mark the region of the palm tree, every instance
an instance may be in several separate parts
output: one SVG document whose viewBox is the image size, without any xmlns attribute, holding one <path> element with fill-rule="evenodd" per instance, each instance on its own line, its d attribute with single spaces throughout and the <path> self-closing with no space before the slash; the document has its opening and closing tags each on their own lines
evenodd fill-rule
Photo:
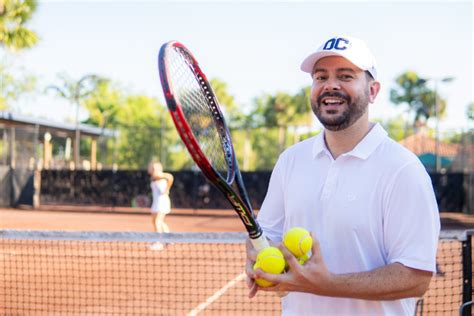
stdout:
<svg viewBox="0 0 474 316">
<path fill-rule="evenodd" d="M 93 93 L 98 86 L 106 80 L 96 75 L 90 74 L 84 76 L 77 81 L 72 80 L 63 75 L 58 76 L 62 82 L 61 86 L 52 85 L 47 87 L 45 91 L 52 91 L 56 93 L 56 95 L 67 100 L 72 104 L 76 106 L 75 124 L 76 128 L 75 132 L 74 153 L 74 162 L 76 169 L 79 164 L 80 135 L 79 128 L 79 111 L 82 101 L 88 96 Z"/>
<path fill-rule="evenodd" d="M 287 130 L 288 126 L 293 125 L 291 126 L 309 125 L 311 120 L 311 109 L 309 103 L 309 88 L 302 88 L 300 92 L 295 95 L 291 95 L 283 92 L 278 92 L 274 95 L 267 95 L 264 99 L 257 102 L 257 110 L 263 117 L 265 127 L 278 127 L 278 138 L 280 151 L 283 151 L 285 146 Z"/>
<path fill-rule="evenodd" d="M 414 118 L 413 125 L 415 128 L 419 125 L 423 125 L 429 118 L 434 117 L 438 118 L 444 116 L 446 105 L 446 101 L 439 96 L 438 92 L 429 88 L 426 83 L 431 79 L 422 78 L 416 73 L 412 71 L 407 71 L 396 78 L 396 86 L 390 90 L 390 101 L 396 105 L 403 104 L 407 104 L 409 108 L 409 111 L 414 112 L 415 117 Z"/>
<path fill-rule="evenodd" d="M 28 20 L 30 20 L 37 7 L 37 0 L 0 0 L 0 46 L 3 46 L 12 51 L 16 51 L 34 46 L 38 40 L 37 34 L 25 26 Z"/>
</svg>

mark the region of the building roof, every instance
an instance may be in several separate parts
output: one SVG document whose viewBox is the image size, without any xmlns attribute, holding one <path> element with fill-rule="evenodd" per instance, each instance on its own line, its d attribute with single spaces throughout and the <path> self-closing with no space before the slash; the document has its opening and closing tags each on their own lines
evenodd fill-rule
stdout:
<svg viewBox="0 0 474 316">
<path fill-rule="evenodd" d="M 72 123 L 66 123 L 58 122 L 36 117 L 19 114 L 14 113 L 6 111 L 0 111 L 0 123 L 11 125 L 22 125 L 39 126 L 58 130 L 68 132 L 75 132 L 76 128 L 76 125 Z M 114 137 L 118 135 L 118 131 L 85 124 L 80 124 L 79 129 L 81 134 L 91 136 L 97 136 Z"/>
<path fill-rule="evenodd" d="M 436 153 L 436 140 L 428 136 L 425 131 L 421 131 L 413 135 L 411 135 L 404 139 L 399 141 L 400 145 L 401 144 L 418 156 L 428 153 Z M 438 144 L 438 154 L 441 156 L 454 158 L 458 153 L 460 146 L 459 144 L 452 144 L 439 141 Z"/>
</svg>

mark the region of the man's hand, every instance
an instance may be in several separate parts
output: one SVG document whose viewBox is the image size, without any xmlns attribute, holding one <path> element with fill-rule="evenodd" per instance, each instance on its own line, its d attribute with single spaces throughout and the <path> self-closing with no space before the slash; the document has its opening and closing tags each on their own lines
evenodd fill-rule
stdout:
<svg viewBox="0 0 474 316">
<path fill-rule="evenodd" d="M 252 244 L 251 243 L 249 238 L 247 238 L 246 243 L 246 253 L 247 257 L 246 264 L 246 268 L 247 280 L 246 280 L 248 288 L 250 289 L 248 297 L 253 298 L 256 294 L 258 290 L 258 287 L 254 280 L 255 280 L 255 274 L 253 268 L 253 266 L 256 260 L 257 255 L 257 251 L 254 249 Z"/>
<path fill-rule="evenodd" d="M 309 293 L 324 296 L 352 298 L 370 300 L 393 300 L 421 296 L 427 289 L 432 276 L 432 272 L 410 268 L 396 262 L 368 271 L 340 274 L 333 274 L 328 270 L 323 258 L 318 241 L 313 237 L 312 257 L 303 265 L 299 264 L 297 260 L 283 244 L 279 246 L 289 266 L 288 272 L 281 274 L 268 274 L 259 269 L 252 274 L 253 278 L 263 278 L 276 285 L 271 287 L 259 288 L 257 290 L 277 292 L 292 291 Z"/>
<path fill-rule="evenodd" d="M 283 292 L 292 291 L 305 292 L 322 295 L 330 295 L 331 285 L 333 275 L 330 273 L 325 264 L 321 252 L 319 242 L 313 238 L 312 254 L 311 258 L 306 261 L 304 265 L 301 265 L 298 261 L 283 244 L 279 245 L 279 248 L 284 255 L 289 267 L 288 271 L 286 273 L 278 275 L 265 273 L 261 270 L 255 271 L 254 278 L 263 278 L 275 284 L 274 286 L 265 288 L 258 288 L 263 291 L 272 291 Z"/>
</svg>

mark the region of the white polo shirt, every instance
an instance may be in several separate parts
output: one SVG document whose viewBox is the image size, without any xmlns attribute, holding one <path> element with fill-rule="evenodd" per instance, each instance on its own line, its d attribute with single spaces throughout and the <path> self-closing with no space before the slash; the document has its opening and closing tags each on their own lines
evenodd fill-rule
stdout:
<svg viewBox="0 0 474 316">
<path fill-rule="evenodd" d="M 439 214 L 430 178 L 417 157 L 409 151 L 389 138 L 382 127 L 376 124 L 360 143 L 351 151 L 333 159 L 324 142 L 323 133 L 288 148 L 279 158 L 271 177 L 267 194 L 257 217 L 267 237 L 275 241 L 281 241 L 284 232 L 295 226 L 303 227 L 312 232 L 319 241 L 324 260 L 330 272 L 339 274 L 368 271 L 391 263 L 398 262 L 408 267 L 435 272 L 436 256 L 440 226 Z M 312 294 L 293 292 L 282 299 L 283 315 L 414 315 L 415 298 L 387 301 L 375 301 L 317 296 Z"/>
</svg>

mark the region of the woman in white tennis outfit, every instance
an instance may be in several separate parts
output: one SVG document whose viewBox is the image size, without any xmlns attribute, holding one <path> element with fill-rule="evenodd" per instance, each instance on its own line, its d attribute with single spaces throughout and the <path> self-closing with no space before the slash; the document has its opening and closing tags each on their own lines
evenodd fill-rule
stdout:
<svg viewBox="0 0 474 316">
<path fill-rule="evenodd" d="M 169 196 L 169 192 L 174 180 L 174 178 L 172 174 L 164 172 L 161 163 L 157 162 L 151 162 L 148 167 L 148 172 L 151 178 L 151 187 L 153 200 L 151 208 L 152 222 L 154 226 L 154 230 L 159 233 L 167 233 L 170 231 L 168 226 L 164 220 L 166 215 L 170 213 L 171 209 L 171 205 Z"/>
</svg>

